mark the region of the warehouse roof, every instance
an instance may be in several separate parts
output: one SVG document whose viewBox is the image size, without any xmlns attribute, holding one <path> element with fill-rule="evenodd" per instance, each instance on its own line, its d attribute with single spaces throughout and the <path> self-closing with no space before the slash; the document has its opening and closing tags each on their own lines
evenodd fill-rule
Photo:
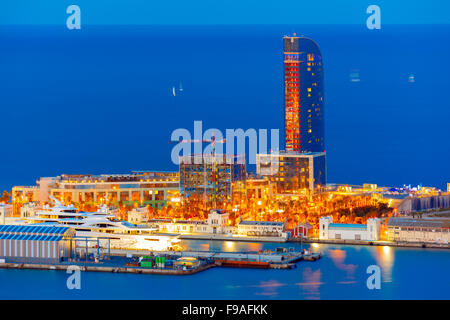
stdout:
<svg viewBox="0 0 450 320">
<path fill-rule="evenodd" d="M 0 234 L 0 240 L 24 240 L 31 241 L 35 240 L 44 241 L 59 241 L 64 237 L 60 236 L 56 236 L 38 235 L 29 235 L 9 234 Z"/>
<path fill-rule="evenodd" d="M 450 228 L 450 219 L 421 219 L 399 218 L 394 218 L 390 217 L 387 226 L 396 227 L 420 227 L 441 228 Z"/>
<path fill-rule="evenodd" d="M 62 227 L 46 226 L 14 225 L 1 225 L 0 228 L 0 234 L 3 233 L 20 233 L 43 234 L 51 234 L 58 235 L 63 234 L 70 228 L 68 227 Z"/>
</svg>

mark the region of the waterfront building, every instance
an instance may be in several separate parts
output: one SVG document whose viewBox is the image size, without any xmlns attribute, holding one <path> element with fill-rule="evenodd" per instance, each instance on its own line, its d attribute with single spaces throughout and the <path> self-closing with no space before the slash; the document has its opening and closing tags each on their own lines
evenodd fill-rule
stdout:
<svg viewBox="0 0 450 320">
<path fill-rule="evenodd" d="M 450 193 L 450 183 L 447 183 L 447 193 Z"/>
<path fill-rule="evenodd" d="M 276 193 L 280 194 L 285 193 L 289 194 L 312 193 L 323 190 L 326 186 L 326 156 L 324 152 L 302 153 L 281 152 L 274 154 L 257 154 L 256 157 L 257 174 L 268 177 L 269 181 L 275 185 Z"/>
<path fill-rule="evenodd" d="M 165 206 L 168 201 L 173 198 L 179 197 L 179 179 L 178 172 L 144 171 L 134 171 L 130 174 L 72 175 L 65 174 L 55 177 L 45 177 L 37 181 L 37 186 L 29 187 L 18 186 L 13 188 L 12 193 L 12 200 L 18 213 L 21 205 L 26 202 L 38 201 L 42 204 L 49 202 L 49 197 L 53 196 L 59 200 L 68 203 L 81 203 L 94 205 L 109 204 L 117 204 L 122 203 L 126 205 L 148 205 L 158 208 Z"/>
<path fill-rule="evenodd" d="M 238 222 L 240 223 L 237 226 L 237 231 L 238 235 L 249 236 L 253 236 L 276 237 L 282 237 L 286 238 L 288 236 L 285 232 L 285 223 L 281 222 L 265 221 L 244 221 L 246 220 Z"/>
<path fill-rule="evenodd" d="M 207 219 L 203 220 L 183 220 L 161 219 L 150 219 L 148 222 L 151 226 L 158 227 L 160 232 L 165 232 L 185 234 L 203 233 L 206 234 L 227 234 L 233 232 L 235 227 L 229 226 L 229 214 L 222 210 L 213 209 L 209 213 Z"/>
<path fill-rule="evenodd" d="M 142 224 L 147 222 L 148 218 L 148 211 L 147 207 L 139 207 L 131 210 L 127 213 L 128 217 L 127 218 L 128 222 L 135 224 Z"/>
<path fill-rule="evenodd" d="M 0 227 L 0 259 L 7 263 L 11 262 L 22 263 L 56 263 L 62 260 L 74 257 L 75 249 L 73 238 L 75 234 L 75 229 L 64 227 L 36 226 L 12 225 L 4 225 Z"/>
<path fill-rule="evenodd" d="M 241 221 L 235 226 L 230 225 L 229 214 L 222 210 L 213 209 L 209 213 L 207 219 L 203 220 L 173 220 L 169 218 L 165 219 L 150 219 L 148 222 L 150 226 L 158 228 L 159 232 L 164 232 L 188 235 L 223 235 L 229 237 L 248 237 L 252 236 L 257 237 L 277 237 L 287 239 L 287 234 L 285 231 L 285 223 L 281 222 L 261 221 Z"/>
<path fill-rule="evenodd" d="M 180 157 L 179 167 L 180 187 L 180 194 L 183 200 L 192 203 L 202 204 L 204 208 L 215 208 L 227 203 L 242 199 L 245 194 L 246 166 L 244 156 L 233 156 L 233 160 L 230 160 L 229 156 L 224 154 L 216 155 L 192 155 Z"/>
<path fill-rule="evenodd" d="M 32 201 L 34 202 L 29 202 L 23 203 L 21 207 L 20 208 L 20 216 L 21 218 L 25 218 L 34 217 L 36 213 L 36 211 L 42 210 L 42 207 L 41 207 L 39 202 L 37 201 Z"/>
<path fill-rule="evenodd" d="M 380 219 L 376 218 L 371 218 L 367 220 L 367 224 L 351 224 L 333 223 L 333 218 L 330 216 L 326 217 L 321 217 L 319 220 L 319 239 L 328 240 L 357 240 L 376 241 L 380 239 Z"/>
<path fill-rule="evenodd" d="M 159 232 L 170 233 L 186 234 L 205 233 L 209 233 L 210 228 L 206 225 L 206 220 L 173 220 L 169 218 L 163 219 L 149 219 L 148 224 L 153 227 L 157 227 Z"/>
<path fill-rule="evenodd" d="M 446 218 L 430 218 L 418 219 L 404 218 L 390 217 L 387 226 L 387 237 L 389 241 L 409 242 L 432 243 L 437 243 L 448 244 L 450 240 L 450 219 Z"/>
<path fill-rule="evenodd" d="M 0 203 L 0 225 L 4 225 L 6 223 L 7 219 L 8 216 L 9 218 L 12 214 L 13 210 L 12 205 L 8 204 Z"/>
<path fill-rule="evenodd" d="M 311 39 L 304 37 L 297 37 L 294 33 L 294 36 L 287 36 L 283 37 L 284 47 L 284 76 L 285 98 L 285 148 L 288 151 L 299 152 L 325 152 L 324 131 L 324 77 L 322 56 L 319 46 Z"/>
<path fill-rule="evenodd" d="M 296 238 L 309 238 L 313 236 L 314 230 L 313 226 L 311 224 L 307 223 L 301 223 L 299 224 L 291 230 L 291 237 Z"/>
<path fill-rule="evenodd" d="M 222 233 L 228 233 L 229 231 L 228 227 L 229 223 L 229 213 L 226 212 L 222 210 L 211 210 L 208 215 L 207 219 L 207 223 L 211 230 L 213 234 Z"/>
</svg>

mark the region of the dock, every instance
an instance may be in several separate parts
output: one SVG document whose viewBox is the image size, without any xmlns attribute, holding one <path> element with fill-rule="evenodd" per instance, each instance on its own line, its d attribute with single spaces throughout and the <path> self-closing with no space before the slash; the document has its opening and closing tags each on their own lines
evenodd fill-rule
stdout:
<svg viewBox="0 0 450 320">
<path fill-rule="evenodd" d="M 106 266 L 96 265 L 68 264 L 47 264 L 5 263 L 1 263 L 0 268 L 9 269 L 24 269 L 47 270 L 59 270 L 66 271 L 71 266 L 75 265 L 79 267 L 80 271 L 93 272 L 123 273 L 144 274 L 176 275 L 187 275 L 194 274 L 217 266 L 213 264 L 202 265 L 198 267 L 184 270 L 182 269 L 174 269 L 156 268 L 152 269 L 139 267 L 122 267 Z"/>
<path fill-rule="evenodd" d="M 145 274 L 176 275 L 190 275 L 216 267 L 254 268 L 265 269 L 292 269 L 297 267 L 297 262 L 304 260 L 309 261 L 316 261 L 322 255 L 302 252 L 294 252 L 292 248 L 277 248 L 277 251 L 241 252 L 190 251 L 164 251 L 126 250 L 111 249 L 111 256 L 101 258 L 97 257 L 93 260 L 89 257 L 72 259 L 53 264 L 45 263 L 34 263 L 7 261 L 0 263 L 0 268 L 51 270 L 66 270 L 72 266 L 78 266 L 81 271 Z"/>
</svg>

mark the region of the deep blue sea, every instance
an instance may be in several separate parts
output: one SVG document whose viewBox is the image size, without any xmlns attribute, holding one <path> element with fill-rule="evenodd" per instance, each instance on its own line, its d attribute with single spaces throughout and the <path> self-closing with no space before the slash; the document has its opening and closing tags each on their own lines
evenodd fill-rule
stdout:
<svg viewBox="0 0 450 320">
<path fill-rule="evenodd" d="M 363 25 L 211 26 L 83 26 L 82 30 L 69 30 L 62 26 L 0 26 L 0 135 L 1 139 L 0 174 L 0 190 L 14 186 L 32 184 L 41 176 L 53 176 L 65 173 L 126 173 L 132 170 L 177 170 L 171 162 L 170 152 L 173 145 L 168 144 L 172 131 L 177 128 L 185 128 L 193 132 L 193 120 L 203 120 L 203 129 L 278 128 L 283 134 L 283 73 L 282 36 L 293 32 L 310 37 L 318 43 L 322 51 L 325 71 L 325 99 L 326 143 L 329 182 L 357 184 L 367 182 L 390 186 L 408 184 L 444 187 L 450 180 L 450 100 L 448 95 L 450 87 L 450 26 L 432 25 L 383 25 L 382 30 L 369 30 Z M 360 82 L 350 82 L 350 74 L 359 72 Z M 172 88 L 182 85 L 183 91 L 173 95 Z M 408 81 L 410 75 L 414 76 L 414 83 Z"/>
<path fill-rule="evenodd" d="M 450 257 L 448 250 L 436 249 L 420 249 L 365 246 L 321 245 L 311 250 L 323 252 L 324 257 L 316 262 L 298 262 L 297 268 L 289 270 L 272 270 L 221 268 L 215 268 L 189 276 L 145 275 L 87 272 L 81 272 L 81 290 L 67 290 L 66 282 L 69 275 L 62 271 L 56 271 L 0 269 L 0 299 L 155 299 L 159 300 L 182 299 L 212 299 L 216 300 L 227 299 L 389 299 L 450 299 Z M 301 244 L 290 244 L 199 241 L 184 241 L 192 249 L 231 251 L 244 251 L 264 249 L 274 249 L 279 246 L 301 248 Z M 366 283 L 368 278 L 367 267 L 371 265 L 378 265 L 381 269 L 381 289 L 368 290 Z M 310 246 L 303 244 L 303 249 Z"/>
</svg>

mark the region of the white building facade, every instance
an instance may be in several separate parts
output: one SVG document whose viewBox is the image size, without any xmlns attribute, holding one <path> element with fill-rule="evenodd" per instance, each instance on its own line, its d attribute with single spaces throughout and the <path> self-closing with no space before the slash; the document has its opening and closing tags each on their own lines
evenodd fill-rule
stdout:
<svg viewBox="0 0 450 320">
<path fill-rule="evenodd" d="M 399 218 L 393 218 L 391 217 L 387 223 L 388 240 L 392 241 L 405 242 L 449 244 L 450 238 L 450 219 L 437 219 L 429 218 L 421 219 Z"/>
<path fill-rule="evenodd" d="M 234 227 L 230 226 L 228 222 L 229 214 L 223 211 L 219 210 L 211 210 L 209 214 L 207 219 L 202 221 L 194 221 L 184 220 L 172 221 L 169 219 L 154 219 L 149 221 L 150 225 L 158 227 L 160 232 L 164 232 L 186 234 L 198 233 L 213 234 L 225 234 L 232 233 Z"/>
<path fill-rule="evenodd" d="M 231 235 L 249 237 L 253 236 L 258 237 L 279 237 L 287 239 L 287 232 L 285 232 L 285 223 L 281 222 L 259 221 L 240 221 L 237 226 L 231 226 L 229 222 L 229 213 L 219 210 L 211 210 L 206 220 L 200 221 L 193 221 L 183 220 L 173 221 L 170 219 L 153 219 L 148 222 L 150 226 L 158 227 L 159 231 L 163 232 L 183 234 L 206 234 Z"/>
<path fill-rule="evenodd" d="M 34 201 L 36 202 L 30 202 L 24 203 L 20 209 L 20 217 L 23 218 L 34 217 L 36 212 L 37 211 L 42 209 L 39 203 L 40 202 Z"/>
<path fill-rule="evenodd" d="M 274 236 L 279 237 L 288 236 L 285 232 L 285 224 L 282 222 L 260 221 L 242 221 L 237 225 L 238 234 L 246 236 Z"/>
<path fill-rule="evenodd" d="M 10 217 L 12 214 L 12 205 L 10 204 L 6 204 L 0 203 L 0 225 L 6 224 L 7 217 Z"/>
<path fill-rule="evenodd" d="M 355 240 L 376 241 L 380 239 L 380 220 L 377 218 L 371 218 L 367 220 L 367 224 L 349 224 L 333 223 L 333 218 L 329 216 L 320 218 L 319 223 L 320 230 L 319 231 L 319 239 L 328 240 Z"/>
<path fill-rule="evenodd" d="M 127 218 L 128 222 L 135 224 L 140 224 L 145 223 L 147 222 L 148 214 L 148 209 L 145 207 L 139 207 L 131 210 L 127 213 Z"/>
</svg>

